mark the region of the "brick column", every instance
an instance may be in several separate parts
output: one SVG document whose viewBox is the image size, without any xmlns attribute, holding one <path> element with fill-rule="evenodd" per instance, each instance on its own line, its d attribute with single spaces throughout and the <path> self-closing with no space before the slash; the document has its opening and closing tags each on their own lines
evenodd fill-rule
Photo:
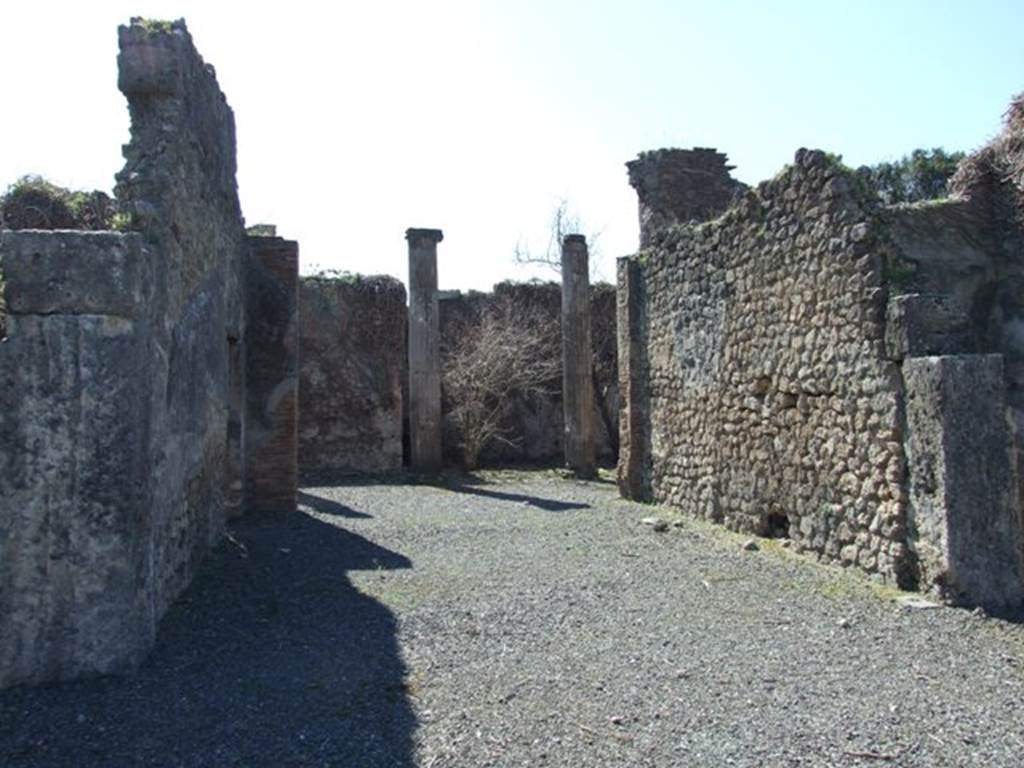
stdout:
<svg viewBox="0 0 1024 768">
<path fill-rule="evenodd" d="M 564 446 L 566 463 L 579 477 L 590 478 L 596 475 L 594 431 L 593 372 L 590 315 L 589 260 L 586 240 L 582 235 L 566 235 L 562 249 L 562 321 Z"/>
<path fill-rule="evenodd" d="M 298 350 L 298 244 L 279 237 L 248 237 L 249 249 L 245 266 L 246 312 L 245 355 L 246 420 L 245 425 L 245 504 L 248 511 L 292 512 L 296 510 L 297 494 Z"/>
<path fill-rule="evenodd" d="M 409 228 L 406 232 L 409 251 L 409 326 L 408 343 L 409 365 L 409 418 L 411 461 L 412 468 L 419 470 L 434 470 L 440 468 L 442 461 L 441 400 L 438 300 L 437 291 L 437 244 L 443 240 L 442 230 Z"/>
</svg>

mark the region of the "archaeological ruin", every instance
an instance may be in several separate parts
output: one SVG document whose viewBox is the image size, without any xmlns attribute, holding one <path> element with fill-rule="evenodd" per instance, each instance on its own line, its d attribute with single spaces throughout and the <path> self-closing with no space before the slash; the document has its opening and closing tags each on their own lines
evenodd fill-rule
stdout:
<svg viewBox="0 0 1024 768">
<path fill-rule="evenodd" d="M 138 664 L 153 643 L 161 616 L 191 579 L 200 560 L 222 534 L 226 520 L 246 509 L 295 509 L 297 372 L 297 249 L 289 240 L 246 237 L 235 185 L 235 122 L 211 68 L 199 56 L 183 23 L 153 26 L 137 20 L 119 30 L 119 87 L 130 103 L 131 137 L 117 181 L 117 199 L 132 218 L 132 232 L 3 231 L 0 240 L 7 308 L 7 337 L 0 346 L 0 687 L 126 669 Z"/>
<path fill-rule="evenodd" d="M 247 233 L 237 194 L 234 114 L 184 24 L 135 20 L 119 30 L 119 87 L 129 103 L 132 130 L 115 194 L 127 231 L 2 230 L 0 242 L 0 688 L 132 669 L 153 645 L 160 620 L 232 517 L 296 512 L 299 483 L 306 478 L 519 463 L 567 466 L 581 479 L 614 465 L 622 497 L 661 504 L 749 533 L 790 540 L 796 550 L 961 604 L 1008 614 L 1024 604 L 1024 99 L 1012 104 L 1004 133 L 961 165 L 948 200 L 887 207 L 832 155 L 804 148 L 776 177 L 751 188 L 732 178 L 725 154 L 706 148 L 647 151 L 626 165 L 639 201 L 640 249 L 618 261 L 617 286 L 589 285 L 586 240 L 571 234 L 563 244 L 563 284 L 498 284 L 491 293 L 438 291 L 436 266 L 444 247 L 440 229 L 408 229 L 409 285 L 389 276 L 299 275 L 299 244 L 267 233 Z M 533 378 L 503 378 L 506 388 L 470 394 L 444 381 L 460 365 L 499 365 L 536 366 Z M 482 427 L 467 415 L 473 397 L 501 401 L 500 418 Z M 485 347 L 501 321 L 532 357 Z"/>
<path fill-rule="evenodd" d="M 1006 612 L 1024 599 L 1020 456 L 1024 299 L 1023 164 L 1024 106 L 1019 99 L 1009 113 L 1005 135 L 962 165 L 950 200 L 886 207 L 835 159 L 821 151 L 799 150 L 792 165 L 751 191 L 731 180 L 725 156 L 708 149 L 649 151 L 627 165 L 639 198 L 642 251 L 618 264 L 619 358 L 622 428 L 619 480 L 623 495 L 667 504 L 742 531 L 791 538 L 798 549 L 875 574 L 904 588 L 934 591 L 949 600 Z"/>
</svg>

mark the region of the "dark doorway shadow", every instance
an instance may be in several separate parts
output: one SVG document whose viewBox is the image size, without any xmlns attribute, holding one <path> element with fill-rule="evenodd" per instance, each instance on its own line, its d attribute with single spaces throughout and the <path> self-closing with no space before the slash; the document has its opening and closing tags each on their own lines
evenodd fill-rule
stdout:
<svg viewBox="0 0 1024 768">
<path fill-rule="evenodd" d="M 299 490 L 297 494 L 297 500 L 300 507 L 307 507 L 320 514 L 344 517 L 370 519 L 371 515 L 354 510 L 347 506 L 333 500 Z"/>
<path fill-rule="evenodd" d="M 228 538 L 208 557 L 195 581 L 165 616 L 154 652 L 135 674 L 0 692 L 0 764 L 7 766 L 395 766 L 405 768 L 415 765 L 412 738 L 417 722 L 406 692 L 406 671 L 398 650 L 395 618 L 385 606 L 356 590 L 346 575 L 349 570 L 411 568 L 409 559 L 302 513 L 246 518 L 231 525 Z"/>
</svg>

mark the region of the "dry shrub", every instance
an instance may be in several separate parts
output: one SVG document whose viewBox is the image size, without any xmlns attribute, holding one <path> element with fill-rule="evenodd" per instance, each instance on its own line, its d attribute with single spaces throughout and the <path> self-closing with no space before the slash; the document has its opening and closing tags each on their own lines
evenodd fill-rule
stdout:
<svg viewBox="0 0 1024 768">
<path fill-rule="evenodd" d="M 19 230 L 24 229 L 44 229 L 105 230 L 118 228 L 115 202 L 106 194 L 100 191 L 88 192 L 70 190 L 54 184 L 38 176 L 26 176 L 13 183 L 0 199 L 0 228 Z"/>
<path fill-rule="evenodd" d="M 468 320 L 462 324 L 445 353 L 442 380 L 448 425 L 462 453 L 464 466 L 468 469 L 477 468 L 482 450 L 493 441 L 515 444 L 504 424 L 514 398 L 533 395 L 548 396 L 559 392 L 561 371 L 560 330 L 557 322 L 552 323 L 549 317 L 533 311 L 513 294 L 498 295 L 482 308 L 479 321 Z"/>
<path fill-rule="evenodd" d="M 1011 102 L 1004 116 L 1004 130 L 992 141 L 968 157 L 961 163 L 950 186 L 956 195 L 969 198 L 991 194 L 1003 185 L 1010 185 L 1016 198 L 1016 206 L 1019 214 L 1024 216 L 1024 94 L 1018 94 Z"/>
</svg>

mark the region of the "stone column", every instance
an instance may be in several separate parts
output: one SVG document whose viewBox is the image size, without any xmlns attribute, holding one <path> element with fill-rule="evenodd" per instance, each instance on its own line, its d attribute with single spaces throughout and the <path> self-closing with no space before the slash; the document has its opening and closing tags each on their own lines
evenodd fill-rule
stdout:
<svg viewBox="0 0 1024 768">
<path fill-rule="evenodd" d="M 648 495 L 645 474 L 648 463 L 648 421 L 649 417 L 643 329 L 643 309 L 642 266 L 635 258 L 625 257 L 617 260 L 617 341 L 620 406 L 620 446 L 617 480 L 621 496 L 635 500 L 647 500 Z"/>
<path fill-rule="evenodd" d="M 437 470 L 442 464 L 440 360 L 439 347 L 439 324 L 437 286 L 437 244 L 443 240 L 442 230 L 409 228 L 406 232 L 409 250 L 409 326 L 408 343 L 409 365 L 409 418 L 411 465 L 415 470 Z"/>
<path fill-rule="evenodd" d="M 562 249 L 562 317 L 564 447 L 567 466 L 575 472 L 578 477 L 589 478 L 596 475 L 594 431 L 593 374 L 590 313 L 589 261 L 586 241 L 583 235 L 571 234 L 565 237 Z"/>
</svg>

